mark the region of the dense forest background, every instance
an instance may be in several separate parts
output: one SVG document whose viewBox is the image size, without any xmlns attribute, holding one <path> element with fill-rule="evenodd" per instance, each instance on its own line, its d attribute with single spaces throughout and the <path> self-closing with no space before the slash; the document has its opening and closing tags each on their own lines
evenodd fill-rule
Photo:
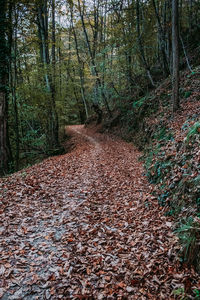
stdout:
<svg viewBox="0 0 200 300">
<path fill-rule="evenodd" d="M 40 157 L 56 154 L 63 150 L 60 147 L 65 125 L 83 123 L 95 113 L 98 117 L 97 121 L 101 122 L 103 112 L 111 119 L 115 111 L 129 111 L 139 99 L 143 99 L 165 79 L 171 76 L 173 92 L 172 97 L 172 106 L 174 111 L 178 109 L 179 77 L 179 70 L 186 68 L 192 73 L 196 62 L 195 49 L 199 49 L 200 15 L 200 2 L 196 0 L 72 0 L 65 1 L 59 0 L 6 1 L 0 0 L 0 136 L 0 174 L 11 172 L 31 163 Z"/>
</svg>

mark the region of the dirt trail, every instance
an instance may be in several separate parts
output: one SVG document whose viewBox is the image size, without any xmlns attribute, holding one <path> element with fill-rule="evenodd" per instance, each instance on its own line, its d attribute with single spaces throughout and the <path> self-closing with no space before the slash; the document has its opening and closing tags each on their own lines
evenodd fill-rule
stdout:
<svg viewBox="0 0 200 300">
<path fill-rule="evenodd" d="M 39 164 L 17 173 L 5 179 L 0 179 L 0 215 L 0 299 L 121 299 L 174 299 L 173 290 L 183 287 L 188 275 L 188 270 L 180 268 L 177 258 L 172 248 L 176 243 L 176 239 L 172 233 L 172 223 L 164 214 L 157 204 L 157 200 L 150 195 L 150 188 L 143 174 L 142 164 L 138 160 L 140 154 L 133 146 L 122 141 L 111 137 L 93 133 L 82 126 L 70 126 L 67 130 L 72 136 L 71 140 L 76 146 L 71 152 L 64 155 L 50 158 Z"/>
</svg>

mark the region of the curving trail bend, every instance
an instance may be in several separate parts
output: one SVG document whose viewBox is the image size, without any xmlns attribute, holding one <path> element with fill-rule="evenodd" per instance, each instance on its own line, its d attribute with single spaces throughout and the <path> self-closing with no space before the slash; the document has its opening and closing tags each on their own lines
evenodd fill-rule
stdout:
<svg viewBox="0 0 200 300">
<path fill-rule="evenodd" d="M 95 133 L 91 129 L 86 129 L 82 126 L 69 126 L 66 132 L 72 136 L 70 142 L 74 144 L 75 148 L 65 155 L 49 158 L 41 163 L 24 170 L 4 179 L 0 179 L 0 299 L 31 299 L 175 299 L 173 292 L 186 284 L 189 276 L 193 279 L 193 285 L 197 284 L 197 279 L 193 273 L 185 268 L 180 267 L 176 253 L 178 248 L 176 239 L 172 232 L 172 223 L 169 217 L 164 217 L 164 211 L 158 206 L 157 201 L 150 193 L 152 188 L 148 183 L 143 175 L 144 171 L 142 165 L 138 160 L 140 153 L 131 145 L 117 138 Z"/>
</svg>

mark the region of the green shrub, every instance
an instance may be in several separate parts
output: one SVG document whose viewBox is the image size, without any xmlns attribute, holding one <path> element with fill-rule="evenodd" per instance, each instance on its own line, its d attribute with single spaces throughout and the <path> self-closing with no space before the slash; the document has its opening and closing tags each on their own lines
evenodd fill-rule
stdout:
<svg viewBox="0 0 200 300">
<path fill-rule="evenodd" d="M 179 227 L 176 231 L 178 234 L 182 247 L 182 260 L 189 265 L 193 265 L 196 269 L 198 271 L 200 271 L 200 220 L 197 218 L 190 217 L 184 220 L 183 220 Z"/>
<path fill-rule="evenodd" d="M 184 98 L 187 98 L 191 96 L 192 92 L 191 91 L 187 91 L 186 93 L 185 91 Z"/>
<path fill-rule="evenodd" d="M 190 141 L 188 140 L 194 136 L 194 135 L 199 134 L 200 134 L 200 123 L 199 121 L 195 123 L 189 130 L 187 136 L 187 141 Z"/>
</svg>

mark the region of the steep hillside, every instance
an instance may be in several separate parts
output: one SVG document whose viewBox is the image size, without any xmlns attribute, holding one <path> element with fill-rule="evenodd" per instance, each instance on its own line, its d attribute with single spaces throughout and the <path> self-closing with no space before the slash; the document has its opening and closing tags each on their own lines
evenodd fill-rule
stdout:
<svg viewBox="0 0 200 300">
<path fill-rule="evenodd" d="M 196 67 L 193 72 L 185 71 L 181 72 L 180 92 L 181 96 L 180 109 L 176 114 L 172 115 L 171 94 L 171 83 L 170 79 L 166 79 L 156 90 L 141 98 L 129 104 L 128 108 L 122 108 L 111 121 L 105 121 L 100 130 L 107 131 L 120 135 L 127 140 L 134 143 L 144 153 L 141 159 L 144 163 L 146 171 L 146 175 L 152 185 L 152 192 L 158 199 L 159 204 L 166 207 L 165 213 L 174 217 L 176 225 L 176 230 L 180 238 L 182 246 L 181 260 L 195 266 L 198 271 L 200 271 L 200 258 L 199 254 L 200 228 L 200 151 L 199 147 L 200 143 L 200 83 L 199 79 L 200 71 L 200 67 Z"/>
</svg>

